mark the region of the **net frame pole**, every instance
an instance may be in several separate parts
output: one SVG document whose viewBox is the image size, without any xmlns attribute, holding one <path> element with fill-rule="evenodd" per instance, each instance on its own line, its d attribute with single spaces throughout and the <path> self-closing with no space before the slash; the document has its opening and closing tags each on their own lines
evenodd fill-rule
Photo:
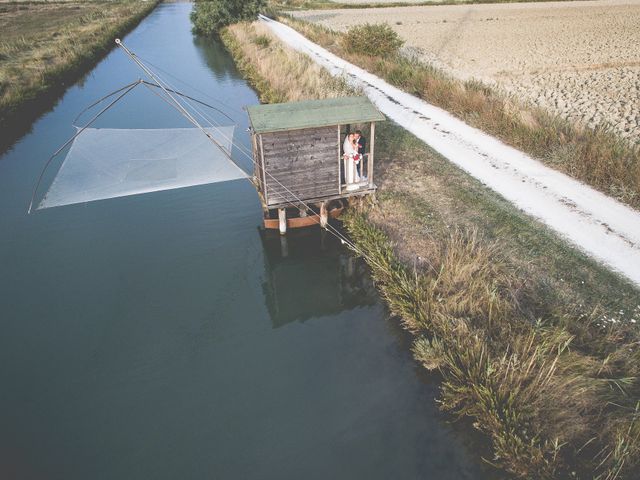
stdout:
<svg viewBox="0 0 640 480">
<path fill-rule="evenodd" d="M 86 124 L 82 127 L 55 152 L 47 161 L 41 171 L 31 196 L 29 207 L 27 213 L 31 214 L 36 194 L 46 171 L 50 164 L 57 155 L 72 142 L 96 120 L 126 95 L 143 82 L 139 80 L 131 84 L 130 84 L 128 88 L 122 93 L 99 112 Z"/>
</svg>

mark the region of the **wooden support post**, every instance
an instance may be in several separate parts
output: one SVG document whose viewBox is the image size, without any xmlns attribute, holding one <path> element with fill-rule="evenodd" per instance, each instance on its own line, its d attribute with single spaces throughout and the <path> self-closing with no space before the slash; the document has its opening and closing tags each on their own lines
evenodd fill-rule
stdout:
<svg viewBox="0 0 640 480">
<path fill-rule="evenodd" d="M 328 224 L 328 217 L 327 202 L 322 202 L 320 206 L 320 225 L 322 228 L 326 228 Z"/>
<path fill-rule="evenodd" d="M 374 186 L 373 180 L 374 176 L 374 159 L 375 127 L 375 122 L 371 122 L 370 135 L 370 150 L 368 158 L 367 175 L 368 176 L 369 188 L 373 188 Z"/>
<path fill-rule="evenodd" d="M 286 234 L 287 226 L 286 214 L 286 210 L 287 209 L 283 208 L 278 209 L 279 226 L 279 230 L 281 235 L 285 235 Z"/>
<path fill-rule="evenodd" d="M 281 237 L 280 235 L 281 254 L 282 258 L 287 258 L 288 256 L 288 246 L 287 237 L 283 235 Z"/>
</svg>

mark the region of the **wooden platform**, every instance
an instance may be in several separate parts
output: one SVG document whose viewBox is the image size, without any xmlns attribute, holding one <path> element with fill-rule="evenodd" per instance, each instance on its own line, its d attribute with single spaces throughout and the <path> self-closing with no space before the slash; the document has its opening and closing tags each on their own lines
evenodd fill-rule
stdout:
<svg viewBox="0 0 640 480">
<path fill-rule="evenodd" d="M 369 195 L 373 193 L 377 190 L 377 186 L 375 185 L 371 188 L 361 188 L 357 190 L 349 191 L 345 191 L 344 188 L 342 193 L 333 195 L 317 197 L 308 199 L 304 198 L 304 203 L 308 205 L 312 205 L 344 198 L 356 197 Z M 263 209 L 268 210 L 286 208 L 293 206 L 300 208 L 304 206 L 301 202 L 286 202 L 273 205 L 266 205 L 262 198 L 261 198 Z"/>
<path fill-rule="evenodd" d="M 320 214 L 314 214 L 312 215 L 308 215 L 304 217 L 292 217 L 286 219 L 286 225 L 287 229 L 293 228 L 291 229 L 302 228 L 321 224 Z M 276 230 L 279 229 L 279 218 L 264 218 L 264 227 L 267 229 L 272 229 Z M 333 219 L 338 218 L 344 210 L 344 205 L 330 210 L 329 209 L 328 216 Z"/>
</svg>

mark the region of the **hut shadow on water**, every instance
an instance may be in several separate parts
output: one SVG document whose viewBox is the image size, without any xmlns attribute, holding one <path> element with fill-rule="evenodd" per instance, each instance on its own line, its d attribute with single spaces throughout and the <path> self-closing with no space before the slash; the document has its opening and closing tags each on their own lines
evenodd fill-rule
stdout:
<svg viewBox="0 0 640 480">
<path fill-rule="evenodd" d="M 278 328 L 295 321 L 302 322 L 312 318 L 331 315 L 358 307 L 374 305 L 377 300 L 376 290 L 364 261 L 355 256 L 342 245 L 339 239 L 317 226 L 292 232 L 285 236 L 279 235 L 277 231 L 259 229 L 264 249 L 265 277 L 262 287 L 273 328 Z"/>
</svg>

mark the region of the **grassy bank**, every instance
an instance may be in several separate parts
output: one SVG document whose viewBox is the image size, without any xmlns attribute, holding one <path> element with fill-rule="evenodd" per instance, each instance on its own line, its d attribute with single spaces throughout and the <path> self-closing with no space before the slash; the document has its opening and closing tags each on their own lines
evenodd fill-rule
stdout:
<svg viewBox="0 0 640 480">
<path fill-rule="evenodd" d="M 396 86 L 450 112 L 465 122 L 490 134 L 544 162 L 548 165 L 580 180 L 605 193 L 635 208 L 640 208 L 640 148 L 634 147 L 606 129 L 593 129 L 582 128 L 549 113 L 545 110 L 522 105 L 516 99 L 504 96 L 479 82 L 472 81 L 462 82 L 447 75 L 433 67 L 411 58 L 400 56 L 381 58 L 350 52 L 346 49 L 345 35 L 322 27 L 281 15 L 280 19 L 302 33 L 308 38 L 330 50 L 341 57 L 377 75 Z"/>
<path fill-rule="evenodd" d="M 368 258 L 374 278 L 392 313 L 414 334 L 414 356 L 425 368 L 438 370 L 443 377 L 441 407 L 455 414 L 470 417 L 491 441 L 494 457 L 486 460 L 520 478 L 633 478 L 640 454 L 640 426 L 638 418 L 640 359 L 640 295 L 632 286 L 569 247 L 548 229 L 526 216 L 398 126 L 386 121 L 377 128 L 377 204 L 350 213 L 344 222 L 350 234 Z M 241 24 L 226 29 L 221 37 L 265 101 L 340 96 L 351 92 L 304 56 L 284 48 L 264 26 Z"/>
<path fill-rule="evenodd" d="M 258 92 L 262 103 L 276 103 L 314 98 L 318 99 L 349 95 L 354 91 L 342 80 L 332 76 L 306 56 L 289 49 L 282 48 L 278 39 L 274 38 L 269 29 L 259 24 L 248 27 L 244 24 L 230 26 L 221 32 L 221 37 L 227 49 L 231 51 L 238 67 L 243 75 Z M 265 72 L 272 72 L 269 76 L 265 76 Z M 287 72 L 279 75 L 278 72 Z"/>
<path fill-rule="evenodd" d="M 0 29 L 3 35 L 0 44 L 0 126 L 4 131 L 3 140 L 8 140 L 9 132 L 18 133 L 21 127 L 29 124 L 45 109 L 50 107 L 57 97 L 114 46 L 113 40 L 131 29 L 158 4 L 159 0 L 143 2 L 132 0 L 116 0 L 111 2 L 83 1 L 12 2 L 0 4 Z"/>
</svg>

